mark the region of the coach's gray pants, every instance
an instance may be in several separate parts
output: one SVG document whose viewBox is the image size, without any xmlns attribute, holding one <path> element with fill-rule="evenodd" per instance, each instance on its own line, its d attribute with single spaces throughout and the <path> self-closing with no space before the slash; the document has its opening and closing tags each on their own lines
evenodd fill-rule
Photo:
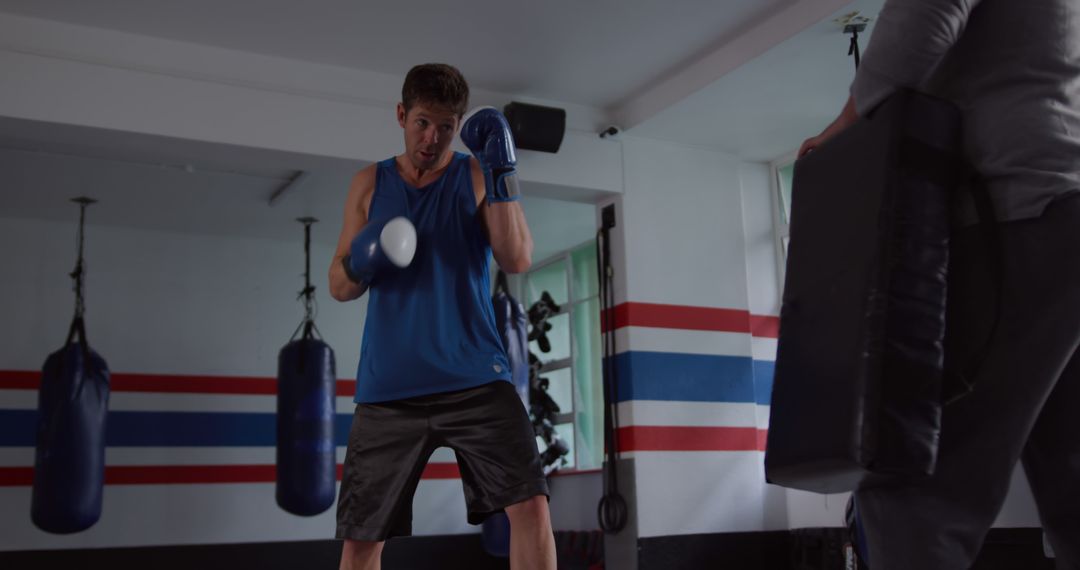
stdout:
<svg viewBox="0 0 1080 570">
<path fill-rule="evenodd" d="M 974 392 L 945 408 L 939 458 L 935 475 L 927 481 L 904 486 L 869 489 L 857 493 L 858 509 L 865 525 L 872 570 L 955 570 L 969 568 L 1003 503 L 1016 461 L 1022 460 L 1036 500 L 1043 526 L 1056 554 L 1058 569 L 1080 570 L 1080 314 L 1080 193 L 1053 202 L 1041 218 L 997 224 L 1001 251 L 1001 300 L 999 321 L 978 374 Z M 976 226 L 959 231 L 952 239 L 947 330 L 948 366 L 964 362 L 986 345 L 995 318 L 996 282 L 983 228 Z"/>
</svg>

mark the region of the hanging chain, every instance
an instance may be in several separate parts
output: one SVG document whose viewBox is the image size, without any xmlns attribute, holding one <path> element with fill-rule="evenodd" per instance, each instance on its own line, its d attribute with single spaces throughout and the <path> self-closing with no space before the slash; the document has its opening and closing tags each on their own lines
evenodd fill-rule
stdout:
<svg viewBox="0 0 1080 570">
<path fill-rule="evenodd" d="M 871 20 L 869 17 L 862 15 L 857 11 L 847 14 L 833 21 L 841 25 L 844 34 L 850 34 L 851 37 L 848 52 L 849 57 L 853 56 L 856 71 L 858 71 L 860 64 L 859 34 L 865 31 Z"/>
<path fill-rule="evenodd" d="M 314 295 L 315 287 L 311 284 L 310 273 L 310 257 L 311 225 L 319 220 L 315 218 L 311 217 L 303 217 L 296 220 L 304 224 L 305 274 L 305 286 L 299 293 L 298 298 L 303 300 L 305 311 L 305 323 L 309 323 L 313 322 L 316 310 Z"/>
<path fill-rule="evenodd" d="M 75 300 L 75 319 L 81 319 L 84 315 L 85 305 L 83 292 L 85 271 L 84 260 L 84 238 L 85 216 L 87 206 L 96 202 L 96 200 L 84 196 L 70 200 L 80 205 L 80 214 L 77 247 L 78 255 L 76 265 L 74 269 L 69 275 L 74 280 Z"/>
<path fill-rule="evenodd" d="M 860 64 L 860 52 L 858 40 L 859 36 L 859 32 L 865 30 L 865 24 L 856 25 L 852 24 L 845 27 L 845 33 L 851 33 L 851 42 L 850 40 L 848 55 L 854 57 L 854 63 L 856 71 L 858 71 Z"/>
</svg>

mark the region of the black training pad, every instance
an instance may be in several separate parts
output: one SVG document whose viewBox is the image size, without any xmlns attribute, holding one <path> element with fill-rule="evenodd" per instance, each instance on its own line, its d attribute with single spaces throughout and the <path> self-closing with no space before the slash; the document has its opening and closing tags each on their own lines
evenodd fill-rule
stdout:
<svg viewBox="0 0 1080 570">
<path fill-rule="evenodd" d="M 905 90 L 891 97 L 869 115 L 796 163 L 793 185 L 789 251 L 765 463 L 768 481 L 783 486 L 827 493 L 846 491 L 892 478 L 927 476 L 934 470 L 939 433 L 950 204 L 962 173 L 959 155 L 959 114 L 950 104 Z"/>
</svg>

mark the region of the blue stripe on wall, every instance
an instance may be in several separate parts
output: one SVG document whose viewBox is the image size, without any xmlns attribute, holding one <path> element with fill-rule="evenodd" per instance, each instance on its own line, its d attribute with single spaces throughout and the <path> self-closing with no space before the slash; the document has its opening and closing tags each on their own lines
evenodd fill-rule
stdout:
<svg viewBox="0 0 1080 570">
<path fill-rule="evenodd" d="M 770 405 L 775 367 L 775 362 L 769 361 L 753 360 L 753 366 L 754 380 L 755 402 L 760 405 Z"/>
<path fill-rule="evenodd" d="M 766 405 L 770 403 L 774 363 L 765 361 L 755 361 L 748 357 L 670 353 L 664 352 L 629 351 L 615 356 L 616 372 L 618 376 L 618 401 L 642 400 L 744 403 L 754 403 Z"/>
<path fill-rule="evenodd" d="M 112 411 L 108 415 L 106 441 L 106 446 L 138 446 L 159 447 L 182 446 L 200 447 L 205 446 L 276 446 L 276 425 L 275 414 L 269 413 L 140 412 L 128 411 Z M 0 446 L 36 446 L 37 410 L 0 410 Z M 335 443 L 339 446 L 346 445 L 353 414 L 337 414 L 335 418 Z"/>
<path fill-rule="evenodd" d="M 713 402 L 754 402 L 754 395 L 751 359 L 744 357 L 633 351 L 616 355 L 615 362 L 618 379 L 618 401 L 643 400 Z"/>
<path fill-rule="evenodd" d="M 746 403 L 770 405 L 775 363 L 746 357 L 631 351 L 615 356 L 619 388 L 618 401 L 641 400 Z M 106 442 L 110 446 L 140 446 L 157 447 L 180 446 L 274 446 L 276 442 L 275 413 L 144 412 L 115 411 L 109 413 Z M 0 410 L 0 446 L 35 446 L 36 410 Z M 335 421 L 335 443 L 340 447 L 346 445 L 352 418 L 351 414 L 337 414 Z"/>
</svg>

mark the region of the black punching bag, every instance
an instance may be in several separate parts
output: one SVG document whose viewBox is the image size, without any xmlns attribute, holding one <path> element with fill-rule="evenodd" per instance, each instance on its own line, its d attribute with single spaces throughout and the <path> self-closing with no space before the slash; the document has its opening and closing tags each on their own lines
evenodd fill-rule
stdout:
<svg viewBox="0 0 1080 570">
<path fill-rule="evenodd" d="M 83 315 L 82 279 L 84 275 L 82 257 L 85 208 L 92 200 L 82 198 L 74 200 L 82 205 L 79 235 L 79 256 L 75 271 L 76 309 L 64 347 L 49 355 L 44 365 L 38 398 L 35 463 L 31 507 L 31 517 L 34 524 L 43 531 L 59 534 L 75 533 L 89 528 L 99 520 L 102 510 L 105 457 L 105 436 L 110 374 L 106 362 L 87 343 Z"/>
<path fill-rule="evenodd" d="M 328 509 L 335 501 L 336 453 L 334 437 L 336 378 L 334 353 L 328 344 L 315 337 L 316 329 L 312 318 L 314 288 L 310 283 L 310 226 L 314 218 L 300 218 L 305 225 L 306 285 L 300 295 L 305 301 L 306 316 L 288 344 L 279 352 L 278 367 L 277 423 L 276 500 L 280 507 L 290 513 L 303 516 L 316 515 Z M 302 329 L 303 333 L 298 340 L 295 335 Z"/>
</svg>

